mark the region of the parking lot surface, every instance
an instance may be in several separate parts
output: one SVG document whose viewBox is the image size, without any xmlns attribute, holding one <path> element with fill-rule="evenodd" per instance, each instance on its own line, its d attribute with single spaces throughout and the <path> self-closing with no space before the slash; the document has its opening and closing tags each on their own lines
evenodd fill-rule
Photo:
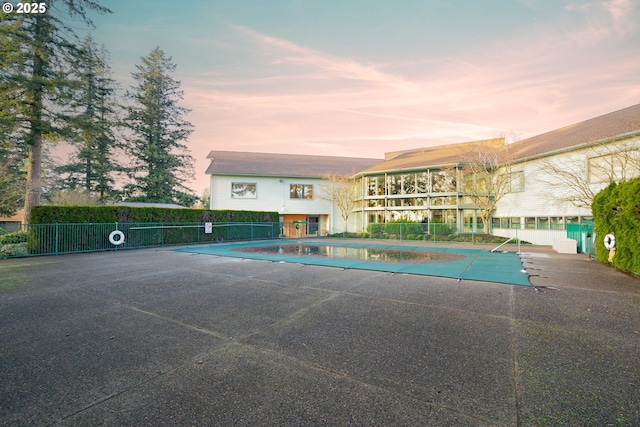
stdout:
<svg viewBox="0 0 640 427">
<path fill-rule="evenodd" d="M 534 286 L 516 286 L 499 283 L 236 258 L 180 252 L 167 248 L 0 260 L 0 425 L 31 426 L 64 425 L 150 425 L 202 426 L 206 425 L 501 426 L 640 426 L 640 280 L 582 255 L 558 254 L 547 248 L 528 247 L 520 256 Z"/>
</svg>

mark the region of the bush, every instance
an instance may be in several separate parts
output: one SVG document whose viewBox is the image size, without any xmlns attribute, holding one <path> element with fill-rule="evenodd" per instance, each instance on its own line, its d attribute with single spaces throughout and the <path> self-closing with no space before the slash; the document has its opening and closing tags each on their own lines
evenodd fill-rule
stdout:
<svg viewBox="0 0 640 427">
<path fill-rule="evenodd" d="M 592 210 L 595 224 L 596 244 L 596 256 L 600 262 L 607 262 L 609 252 L 604 246 L 604 236 L 613 231 L 616 238 L 616 254 L 613 262 L 614 266 L 623 271 L 636 273 L 640 272 L 640 249 L 637 243 L 640 239 L 640 178 L 636 178 L 619 184 L 613 183 L 598 193 L 594 198 L 592 205 Z"/>
<path fill-rule="evenodd" d="M 0 234 L 0 244 L 6 245 L 13 244 L 23 243 L 27 242 L 28 235 L 26 231 L 16 231 L 16 232 Z"/>
<path fill-rule="evenodd" d="M 19 257 L 23 257 L 28 255 L 27 247 L 27 243 L 9 244 L 4 244 L 0 245 L 0 258 Z"/>
</svg>

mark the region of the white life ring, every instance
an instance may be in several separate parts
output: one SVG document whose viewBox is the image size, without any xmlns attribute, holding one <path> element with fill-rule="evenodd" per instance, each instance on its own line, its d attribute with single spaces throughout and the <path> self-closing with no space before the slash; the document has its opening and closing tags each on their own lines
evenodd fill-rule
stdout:
<svg viewBox="0 0 640 427">
<path fill-rule="evenodd" d="M 124 243 L 124 235 L 121 230 L 120 232 L 119 230 L 114 230 L 116 231 L 111 232 L 109 236 L 109 241 L 114 245 L 119 245 L 123 243 Z M 115 236 L 119 236 L 117 240 Z"/>
<path fill-rule="evenodd" d="M 607 234 L 604 239 L 604 243 L 605 247 L 607 250 L 611 250 L 615 248 L 615 236 L 612 234 Z"/>
</svg>

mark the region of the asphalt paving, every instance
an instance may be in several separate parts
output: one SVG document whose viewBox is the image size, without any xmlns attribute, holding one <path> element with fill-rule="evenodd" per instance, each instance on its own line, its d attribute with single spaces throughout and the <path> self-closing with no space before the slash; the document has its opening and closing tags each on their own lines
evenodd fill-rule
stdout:
<svg viewBox="0 0 640 427">
<path fill-rule="evenodd" d="M 163 248 L 0 260 L 0 425 L 19 426 L 232 426 L 638 426 L 640 417 L 640 280 L 583 255 L 558 254 L 546 247 L 524 247 L 520 257 L 533 286 L 506 285 L 502 283 L 266 261 L 190 253 Z"/>
</svg>

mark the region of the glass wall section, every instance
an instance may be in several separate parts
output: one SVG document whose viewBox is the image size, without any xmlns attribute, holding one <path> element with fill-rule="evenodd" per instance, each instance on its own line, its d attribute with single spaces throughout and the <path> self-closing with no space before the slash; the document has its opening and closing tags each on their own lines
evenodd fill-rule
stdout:
<svg viewBox="0 0 640 427">
<path fill-rule="evenodd" d="M 425 194 L 429 192 L 430 190 L 429 180 L 429 176 L 428 172 L 424 171 L 426 172 L 420 172 L 415 174 L 416 176 L 416 192 L 421 194 Z"/>
<path fill-rule="evenodd" d="M 457 209 L 438 209 L 431 211 L 431 222 L 438 223 L 453 224 L 457 224 Z"/>
<path fill-rule="evenodd" d="M 474 228 L 474 222 L 475 212 L 476 211 L 467 209 L 463 211 L 463 228 L 464 232 L 471 232 L 475 231 Z"/>
<path fill-rule="evenodd" d="M 368 215 L 368 223 L 385 223 L 385 219 L 384 212 L 377 211 L 379 212 L 369 212 Z"/>
<path fill-rule="evenodd" d="M 398 174 L 389 174 L 387 177 L 387 186 L 389 195 L 395 195 L 402 194 L 402 175 Z"/>
<path fill-rule="evenodd" d="M 410 198 L 392 198 L 388 200 L 388 206 L 392 207 L 397 206 L 408 206 L 408 207 L 417 205 L 416 204 L 416 199 Z"/>
<path fill-rule="evenodd" d="M 391 195 L 416 194 L 417 190 L 416 181 L 416 173 L 407 173 L 405 174 L 390 174 L 387 176 L 388 188 L 388 194 Z"/>
<path fill-rule="evenodd" d="M 450 170 L 439 170 L 431 172 L 431 193 L 449 193 L 457 191 L 456 181 L 456 172 L 455 168 Z"/>
<path fill-rule="evenodd" d="M 462 196 L 458 191 L 458 176 L 461 172 L 454 168 L 430 170 L 426 169 L 421 171 L 389 173 L 363 177 L 361 186 L 363 190 L 364 202 L 361 208 L 363 223 L 382 222 L 397 220 L 416 221 L 426 223 L 445 223 L 453 226 L 454 230 L 458 229 L 458 225 L 462 228 L 463 221 L 458 214 L 462 215 L 461 204 Z M 464 206 L 471 211 L 475 210 L 475 205 L 471 202 Z"/>
<path fill-rule="evenodd" d="M 366 181 L 366 196 L 381 196 L 385 195 L 385 187 L 384 176 L 369 176 L 365 177 Z"/>
<path fill-rule="evenodd" d="M 430 206 L 456 206 L 457 204 L 457 196 L 443 196 L 441 197 L 431 197 L 430 200 Z"/>
</svg>

